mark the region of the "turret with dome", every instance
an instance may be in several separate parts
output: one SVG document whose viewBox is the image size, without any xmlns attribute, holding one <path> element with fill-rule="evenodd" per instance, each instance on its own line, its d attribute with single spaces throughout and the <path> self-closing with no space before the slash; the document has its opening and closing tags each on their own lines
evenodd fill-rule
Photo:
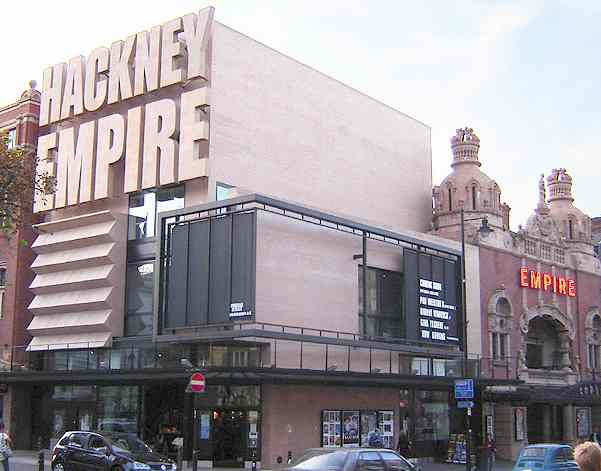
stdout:
<svg viewBox="0 0 601 471">
<path fill-rule="evenodd" d="M 486 174 L 480 170 L 481 164 L 479 157 L 480 140 L 472 128 L 466 127 L 456 130 L 456 135 L 451 138 L 451 147 L 453 154 L 452 173 L 447 176 L 439 186 L 434 187 L 433 194 L 434 209 L 433 216 L 434 232 L 439 235 L 450 236 L 457 232 L 460 222 L 460 214 L 462 208 L 466 214 L 466 218 L 487 217 L 490 226 L 505 229 L 509 227 L 509 207 L 501 201 L 501 190 L 498 184 Z"/>
</svg>

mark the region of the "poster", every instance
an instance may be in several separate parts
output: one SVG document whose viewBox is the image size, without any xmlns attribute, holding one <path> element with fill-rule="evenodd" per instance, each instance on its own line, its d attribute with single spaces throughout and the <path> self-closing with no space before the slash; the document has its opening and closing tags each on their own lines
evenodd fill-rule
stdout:
<svg viewBox="0 0 601 471">
<path fill-rule="evenodd" d="M 328 410 L 322 411 L 322 447 L 337 447 L 341 446 L 341 416 L 340 411 Z"/>
<path fill-rule="evenodd" d="M 343 439 L 342 443 L 344 447 L 359 447 L 359 427 L 360 415 L 359 411 L 343 411 L 343 420 L 342 429 Z"/>
<path fill-rule="evenodd" d="M 515 418 L 515 441 L 521 441 L 525 438 L 524 434 L 524 430 L 525 424 L 524 423 L 525 415 L 524 408 L 519 407 L 514 410 Z"/>
<path fill-rule="evenodd" d="M 579 438 L 584 438 L 588 437 L 590 433 L 589 430 L 590 427 L 589 422 L 589 408 L 576 408 L 576 414 L 577 436 Z"/>
<path fill-rule="evenodd" d="M 379 428 L 377 411 L 365 411 L 361 413 L 361 446 L 368 447 L 383 447 L 382 432 Z"/>
</svg>

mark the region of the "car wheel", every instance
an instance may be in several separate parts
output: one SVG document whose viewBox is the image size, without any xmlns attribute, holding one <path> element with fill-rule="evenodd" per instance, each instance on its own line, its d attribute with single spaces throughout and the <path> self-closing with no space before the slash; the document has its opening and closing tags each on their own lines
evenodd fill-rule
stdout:
<svg viewBox="0 0 601 471">
<path fill-rule="evenodd" d="M 61 461 L 56 461 L 52 466 L 52 470 L 55 471 L 65 471 L 65 467 L 63 462 Z"/>
</svg>

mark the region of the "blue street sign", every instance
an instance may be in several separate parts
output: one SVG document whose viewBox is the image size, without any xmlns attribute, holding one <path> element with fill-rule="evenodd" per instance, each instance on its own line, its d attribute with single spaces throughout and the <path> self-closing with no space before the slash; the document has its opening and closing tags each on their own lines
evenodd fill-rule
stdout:
<svg viewBox="0 0 601 471">
<path fill-rule="evenodd" d="M 474 385 L 472 379 L 463 379 L 459 380 L 455 380 L 455 400 L 474 399 Z"/>
<path fill-rule="evenodd" d="M 472 401 L 458 401 L 457 403 L 457 407 L 460 408 L 467 408 L 469 409 L 474 407 L 474 402 Z"/>
</svg>

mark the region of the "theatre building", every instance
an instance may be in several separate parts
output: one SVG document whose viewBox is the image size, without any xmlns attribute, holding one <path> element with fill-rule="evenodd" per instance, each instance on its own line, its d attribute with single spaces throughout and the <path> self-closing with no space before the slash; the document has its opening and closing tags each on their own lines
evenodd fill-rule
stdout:
<svg viewBox="0 0 601 471">
<path fill-rule="evenodd" d="M 509 374 L 521 383 L 513 386 L 488 386 L 481 391 L 483 427 L 493 432 L 499 456 L 514 459 L 522 446 L 527 443 L 552 442 L 572 443 L 589 437 L 593 424 L 601 422 L 601 397 L 597 378 L 601 359 L 601 264 L 594 251 L 594 242 L 591 233 L 591 219 L 574 205 L 571 177 L 565 169 L 553 169 L 547 178 L 541 177 L 538 186 L 539 198 L 532 215 L 516 232 L 509 229 L 509 207 L 501 202 L 499 185 L 480 170 L 479 139 L 471 129 L 462 129 L 452 140 L 453 155 L 452 172 L 435 190 L 434 234 L 460 239 L 462 211 L 464 215 L 466 242 L 479 249 L 480 267 L 480 306 L 482 333 L 482 356 L 491 359 L 480 363 L 490 377 Z"/>
<path fill-rule="evenodd" d="M 33 297 L 28 288 L 33 278 L 33 274 L 29 267 L 34 258 L 31 246 L 34 236 L 29 224 L 32 210 L 25 207 L 23 217 L 24 224 L 11 234 L 0 233 L 0 420 L 9 425 L 16 420 L 15 417 L 23 412 L 15 402 L 15 395 L 9 385 L 2 380 L 2 373 L 10 371 L 12 347 L 26 344 L 29 338 L 26 328 L 32 318 L 27 308 Z M 18 146 L 25 150 L 24 158 L 33 166 L 37 136 L 40 95 L 34 88 L 35 84 L 32 82 L 29 89 L 23 92 L 16 102 L 0 108 L 0 133 L 7 135 L 9 149 Z"/>
<path fill-rule="evenodd" d="M 204 465 L 248 466 L 253 456 L 266 466 L 314 446 L 397 445 L 401 436 L 412 442 L 412 453 L 422 456 L 445 455 L 450 434 L 463 431 L 464 413 L 453 405 L 452 383 L 463 375 L 463 303 L 476 314 L 480 303 L 477 247 L 467 250 L 467 298 L 461 297 L 459 244 L 423 233 L 431 226 L 431 152 L 429 127 L 213 20 L 213 9 L 206 9 L 137 34 L 45 70 L 42 84 L 39 145 L 40 169 L 56 176 L 56 193 L 36 196 L 35 212 L 42 218 L 34 243 L 30 341 L 7 352 L 11 364 L 1 381 L 16 391 L 25 411 L 14 423 L 23 447 L 51 445 L 66 429 L 131 430 L 170 455 L 181 442 L 187 458 L 196 449 Z M 467 341 L 471 353 L 480 354 L 480 316 L 474 316 Z M 206 392 L 199 394 L 186 392 L 191 374 L 198 370 L 206 374 Z M 482 385 L 507 383 L 507 378 L 485 378 L 475 366 L 468 371 Z"/>
</svg>

